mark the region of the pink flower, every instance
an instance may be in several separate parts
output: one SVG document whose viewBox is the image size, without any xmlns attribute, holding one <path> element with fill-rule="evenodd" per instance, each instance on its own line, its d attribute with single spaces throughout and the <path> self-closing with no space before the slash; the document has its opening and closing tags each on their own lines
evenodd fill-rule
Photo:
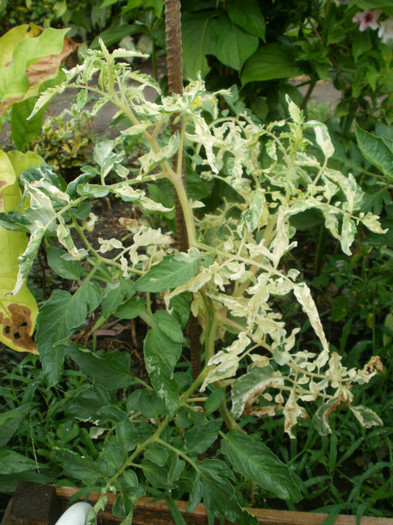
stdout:
<svg viewBox="0 0 393 525">
<path fill-rule="evenodd" d="M 393 39 L 393 18 L 389 18 L 381 23 L 378 35 L 383 43 L 387 43 L 391 40 Z"/>
<path fill-rule="evenodd" d="M 378 29 L 377 19 L 378 19 L 382 11 L 374 10 L 376 11 L 368 10 L 366 11 L 357 13 L 352 20 L 355 23 L 360 22 L 359 31 L 363 31 L 369 27 L 372 29 Z"/>
</svg>

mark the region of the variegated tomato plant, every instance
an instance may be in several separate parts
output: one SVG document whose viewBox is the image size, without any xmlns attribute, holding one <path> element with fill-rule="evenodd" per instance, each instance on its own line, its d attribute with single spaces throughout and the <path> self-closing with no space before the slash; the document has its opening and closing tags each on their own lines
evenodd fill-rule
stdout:
<svg viewBox="0 0 393 525">
<path fill-rule="evenodd" d="M 80 176 L 68 185 L 46 165 L 25 171 L 20 175 L 24 198 L 30 200 L 23 213 L 0 213 L 0 223 L 7 228 L 27 232 L 31 239 L 20 259 L 15 295 L 23 287 L 41 241 L 48 243 L 48 263 L 61 277 L 79 282 L 75 293 L 56 289 L 38 312 L 36 343 L 49 386 L 59 382 L 65 356 L 72 358 L 93 381 L 79 397 L 67 400 L 73 417 L 84 421 L 92 437 L 102 437 L 90 459 L 59 445 L 51 459 L 63 467 L 65 475 L 104 492 L 93 512 L 105 506 L 105 493 L 111 490 L 120 493 L 113 511 L 130 523 L 137 498 L 146 494 L 165 498 L 178 523 L 183 523 L 172 499 L 187 497 L 190 512 L 202 500 L 210 518 L 221 517 L 240 524 L 257 523 L 244 507 L 248 501 L 234 488 L 244 478 L 283 499 L 299 500 L 300 495 L 288 469 L 248 427 L 249 417 L 281 417 L 290 438 L 297 421 L 314 413 L 315 428 L 322 434 L 330 433 L 329 416 L 341 405 L 345 405 L 365 428 L 383 423 L 367 406 L 353 406 L 352 385 L 368 383 L 382 366 L 376 357 L 359 369 L 347 369 L 338 353 L 331 352 L 310 289 L 283 258 L 297 245 L 291 217 L 311 208 L 319 210 L 328 229 L 348 255 L 359 223 L 374 232 L 382 232 L 376 215 L 360 213 L 363 195 L 352 175 L 338 172 L 328 165 L 335 151 L 325 126 L 317 121 L 305 121 L 302 112 L 287 98 L 290 119 L 263 125 L 239 102 L 234 89 L 207 93 L 202 80 L 188 84 L 183 95 L 162 96 L 158 83 L 121 61 L 136 54 L 120 49 L 110 54 L 102 44 L 100 51 L 89 51 L 83 64 L 66 73 L 64 84 L 47 91 L 36 104 L 35 113 L 54 95 L 68 88 L 77 88 L 80 110 L 91 93 L 97 97 L 93 115 L 108 103 L 114 104 L 126 126 L 115 139 L 96 143 L 93 165 L 84 167 Z M 127 352 L 95 352 L 72 341 L 72 336 L 92 312 L 96 312 L 93 332 L 112 316 L 124 319 L 140 318 L 148 328 L 144 343 L 144 361 L 150 380 L 148 384 L 133 374 Z M 97 218 L 90 202 L 104 198 L 121 199 L 132 207 L 134 214 L 120 219 L 125 236 L 91 241 Z M 290 295 L 301 304 L 319 344 L 296 343 L 299 329 L 287 330 L 275 299 Z M 187 337 L 184 330 L 190 314 L 200 321 L 204 368 L 195 380 L 183 372 Z M 173 224 L 173 193 L 177 194 L 184 214 L 189 246 L 186 252 L 179 251 L 169 225 Z M 180 131 L 171 135 L 169 123 L 174 118 L 180 122 Z M 147 100 L 146 89 L 155 90 L 160 102 Z M 189 187 L 182 178 L 184 157 Z M 63 248 L 52 246 L 55 235 Z"/>
</svg>

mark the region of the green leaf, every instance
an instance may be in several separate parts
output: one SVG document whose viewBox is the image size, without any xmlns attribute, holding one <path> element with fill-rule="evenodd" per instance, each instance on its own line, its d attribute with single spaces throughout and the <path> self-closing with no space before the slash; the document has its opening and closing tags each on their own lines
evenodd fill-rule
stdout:
<svg viewBox="0 0 393 525">
<path fill-rule="evenodd" d="M 388 0 L 354 0 L 354 2 L 361 10 L 376 9 L 380 10 L 379 9 L 383 11 L 391 16 L 393 16 L 393 8 L 391 4 Z"/>
<path fill-rule="evenodd" d="M 71 478 L 80 480 L 89 485 L 95 484 L 98 480 L 102 480 L 104 477 L 103 463 L 97 460 L 95 461 L 85 458 L 74 452 L 64 449 L 56 448 L 51 451 L 52 460 L 56 463 L 61 464 L 66 475 L 71 477 Z"/>
<path fill-rule="evenodd" d="M 358 146 L 361 152 L 367 160 L 369 162 L 380 170 L 387 178 L 391 183 L 393 180 L 393 153 L 392 148 L 382 137 L 378 137 L 356 126 L 355 129 Z"/>
<path fill-rule="evenodd" d="M 118 423 L 116 427 L 116 434 L 118 442 L 123 451 L 127 453 L 135 449 L 141 439 L 134 424 L 127 419 L 125 419 Z M 137 480 L 135 485 L 137 487 Z"/>
<path fill-rule="evenodd" d="M 174 368 L 180 355 L 182 346 L 183 336 L 181 328 L 175 320 L 167 313 L 163 311 L 159 311 L 154 314 L 152 318 L 153 324 L 152 328 L 148 332 L 144 342 L 144 352 L 146 368 L 156 392 L 163 402 L 171 415 L 175 413 L 178 407 L 179 390 L 174 378 Z"/>
<path fill-rule="evenodd" d="M 139 316 L 142 312 L 146 310 L 145 305 L 145 301 L 141 296 L 136 296 L 132 298 L 125 301 L 117 308 L 113 314 L 116 317 L 122 319 L 134 319 Z"/>
<path fill-rule="evenodd" d="M 31 470 L 35 470 L 37 466 L 35 461 L 20 454 L 16 452 L 6 449 L 0 450 L 0 474 L 3 475 L 5 474 L 8 475 Z"/>
<path fill-rule="evenodd" d="M 372 46 L 371 42 L 370 33 L 369 31 L 362 31 L 364 32 L 357 31 L 353 40 L 352 47 L 352 54 L 356 62 L 360 56 L 370 50 Z"/>
<path fill-rule="evenodd" d="M 296 67 L 293 55 L 288 47 L 276 43 L 272 43 L 261 47 L 250 57 L 244 65 L 241 76 L 242 85 L 252 82 L 284 78 L 289 78 L 297 75 L 302 72 Z"/>
<path fill-rule="evenodd" d="M 70 257 L 66 251 L 59 249 L 55 247 L 49 246 L 47 249 L 47 260 L 49 265 L 54 272 L 61 277 L 65 279 L 73 280 L 77 280 L 81 277 L 83 270 L 81 263 L 75 259 L 69 259 Z"/>
<path fill-rule="evenodd" d="M 238 71 L 242 68 L 245 61 L 258 49 L 258 37 L 246 32 L 228 18 L 226 14 L 222 13 L 215 19 L 212 27 L 213 31 L 213 54 L 224 64 Z"/>
<path fill-rule="evenodd" d="M 72 296 L 67 291 L 61 290 L 55 290 L 50 297 L 41 308 L 37 320 L 37 326 L 36 341 L 42 364 L 43 369 L 49 385 L 52 386 L 58 382 L 67 346 L 70 344 L 69 339 L 73 332 L 73 327 L 70 327 L 67 317 L 70 310 L 80 317 L 82 323 L 86 316 L 87 311 L 85 307 L 76 310 L 72 309 L 71 304 Z"/>
<path fill-rule="evenodd" d="M 233 476 L 231 471 L 222 461 L 214 459 L 210 459 L 195 463 L 197 473 L 190 496 L 188 507 L 190 513 L 198 504 L 202 500 L 209 514 L 220 518 L 224 517 L 230 521 L 239 525 L 257 525 L 257 518 L 249 513 L 241 507 L 237 500 L 233 486 L 228 479 Z"/>
<path fill-rule="evenodd" d="M 183 72 L 184 78 L 191 80 L 196 79 L 199 72 L 204 79 L 211 69 L 207 62 L 206 55 L 213 53 L 212 32 L 212 27 L 213 21 L 211 12 L 204 12 L 202 13 L 185 13 L 182 18 L 182 38 L 183 60 Z"/>
<path fill-rule="evenodd" d="M 62 290 L 55 290 L 49 299 L 42 307 L 37 318 L 37 330 L 36 339 L 38 350 L 40 354 L 43 368 L 45 374 L 49 385 L 53 386 L 59 379 L 65 353 L 72 345 L 69 339 L 73 332 L 83 323 L 86 318 L 88 311 L 92 312 L 99 304 L 101 297 L 101 290 L 98 284 L 86 280 L 73 296 L 66 291 Z"/>
<path fill-rule="evenodd" d="M 290 500 L 295 502 L 300 500 L 301 496 L 288 468 L 262 441 L 256 441 L 239 430 L 234 430 L 227 433 L 221 441 L 221 449 L 235 470 L 247 478 L 257 483 L 263 488 L 270 491 L 280 498 Z"/>
<path fill-rule="evenodd" d="M 155 391 L 138 389 L 130 395 L 127 399 L 127 410 L 131 412 L 140 412 L 144 417 L 151 418 L 155 418 L 162 415 L 165 411 L 165 407 L 161 399 Z"/>
<path fill-rule="evenodd" d="M 170 300 L 169 306 L 173 316 L 183 329 L 187 324 L 191 311 L 191 304 L 192 296 L 190 292 L 184 292 L 177 295 Z"/>
<path fill-rule="evenodd" d="M 214 391 L 214 392 L 210 394 L 207 400 L 204 405 L 205 412 L 209 415 L 219 408 L 224 400 L 225 400 L 225 389 L 223 388 L 219 388 L 215 390 Z"/>
<path fill-rule="evenodd" d="M 135 25 L 125 24 L 114 24 L 96 36 L 90 46 L 91 49 L 100 49 L 99 38 L 104 42 L 105 46 L 110 46 L 119 42 L 124 38 L 136 32 Z"/>
<path fill-rule="evenodd" d="M 73 416 L 82 421 L 87 421 L 93 418 L 97 418 L 98 412 L 104 408 L 110 406 L 110 402 L 111 400 L 109 391 L 101 385 L 90 385 L 67 401 L 65 408 L 65 412 L 69 415 Z"/>
<path fill-rule="evenodd" d="M 133 282 L 127 279 L 121 278 L 120 280 L 114 283 L 108 283 L 108 284 L 105 290 L 104 295 L 102 302 L 102 314 L 106 320 L 121 304 L 126 296 L 131 297 L 135 295 L 134 284 Z"/>
<path fill-rule="evenodd" d="M 40 134 L 42 122 L 46 107 L 42 108 L 32 119 L 28 120 L 27 119 L 31 114 L 38 96 L 33 98 L 29 98 L 13 105 L 11 112 L 11 130 L 12 138 L 17 148 L 21 150 L 30 142 Z"/>
<path fill-rule="evenodd" d="M 176 482 L 178 480 L 186 465 L 185 461 L 181 460 L 177 454 L 173 453 L 171 459 L 169 468 L 167 478 L 170 483 Z"/>
<path fill-rule="evenodd" d="M 207 450 L 214 442 L 218 438 L 218 433 L 222 424 L 222 420 L 213 420 L 201 425 L 196 426 L 191 429 L 189 429 L 185 432 L 184 443 L 185 450 L 188 452 L 192 452 L 196 454 L 201 454 Z"/>
<path fill-rule="evenodd" d="M 162 467 L 166 464 L 169 457 L 169 453 L 165 448 L 158 444 L 153 442 L 144 452 L 144 458 L 153 463 L 157 465 Z"/>
<path fill-rule="evenodd" d="M 163 10 L 164 4 L 164 0 L 143 0 L 143 4 L 145 8 L 153 8 L 155 12 L 156 17 L 160 19 Z"/>
<path fill-rule="evenodd" d="M 233 23 L 238 25 L 247 32 L 259 37 L 265 42 L 265 34 L 266 26 L 264 17 L 260 6 L 257 0 L 231 0 L 227 6 L 229 16 Z"/>
<path fill-rule="evenodd" d="M 25 419 L 30 409 L 26 406 L 24 407 L 19 407 L 25 410 L 19 410 L 19 416 L 14 417 L 10 417 L 5 424 L 0 425 L 0 449 L 6 446 L 6 445 L 18 429 L 20 425 Z M 9 410 L 8 412 L 15 412 L 19 409 Z M 2 416 L 7 414 L 7 411 L 5 414 L 3 412 Z"/>
<path fill-rule="evenodd" d="M 108 463 L 112 463 L 115 468 L 115 471 L 121 468 L 126 458 L 126 454 L 119 445 L 115 436 L 110 436 L 106 442 L 104 447 L 102 451 L 102 455 Z"/>
<path fill-rule="evenodd" d="M 167 490 L 173 485 L 169 483 L 167 479 L 167 467 L 161 467 L 153 463 L 147 461 L 143 461 L 140 465 L 142 468 L 144 474 L 151 485 L 156 488 L 163 488 Z"/>
<path fill-rule="evenodd" d="M 163 291 L 167 289 L 173 289 L 187 281 L 194 276 L 198 269 L 198 256 L 180 253 L 173 256 L 167 256 L 159 263 L 153 267 L 135 283 L 135 290 L 139 292 L 152 292 L 154 293 Z"/>
<path fill-rule="evenodd" d="M 134 378 L 130 371 L 130 354 L 127 352 L 107 352 L 101 355 L 94 354 L 89 350 L 73 345 L 68 348 L 67 353 L 78 365 L 86 375 L 97 383 L 105 385 L 109 390 L 123 388 L 127 388 L 132 382 Z"/>
</svg>

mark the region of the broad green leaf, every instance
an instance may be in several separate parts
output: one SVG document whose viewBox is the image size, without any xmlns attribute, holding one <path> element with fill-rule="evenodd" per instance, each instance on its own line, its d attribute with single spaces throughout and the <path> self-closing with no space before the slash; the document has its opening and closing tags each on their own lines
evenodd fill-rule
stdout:
<svg viewBox="0 0 393 525">
<path fill-rule="evenodd" d="M 26 249 L 27 243 L 26 234 L 22 232 L 7 230 L 0 225 L 0 341 L 15 351 L 37 353 L 32 337 L 38 310 L 35 300 L 25 284 L 21 284 L 18 293 L 11 295 L 16 286 L 18 277 L 18 259 Z M 30 167 L 42 161 L 38 156 L 34 155 L 25 156 L 21 154 L 8 157 L 6 153 L 0 150 L 0 212 L 8 212 L 18 207 L 21 203 L 21 194 L 17 179 L 22 165 Z M 15 165 L 14 169 L 12 159 Z"/>
<path fill-rule="evenodd" d="M 0 450 L 0 474 L 5 475 L 3 474 L 9 475 L 17 473 L 31 470 L 35 470 L 37 466 L 35 461 L 20 454 L 16 452 L 6 449 Z"/>
<path fill-rule="evenodd" d="M 160 18 L 163 8 L 164 4 L 164 0 L 142 0 L 128 0 L 127 5 L 123 8 L 122 12 L 126 13 L 127 12 L 138 7 L 143 3 L 143 8 L 153 8 L 157 17 Z M 119 0 L 106 0 L 105 5 L 110 5 L 117 2 Z"/>
<path fill-rule="evenodd" d="M 126 454 L 119 445 L 117 440 L 115 436 L 110 436 L 106 442 L 102 452 L 103 457 L 105 457 L 105 460 L 112 464 L 115 468 L 114 471 L 119 470 L 122 466 L 126 458 Z"/>
<path fill-rule="evenodd" d="M 296 67 L 293 56 L 288 48 L 276 43 L 272 43 L 261 47 L 247 60 L 242 71 L 241 77 L 242 85 L 252 82 L 263 81 L 282 78 L 288 78 L 300 74 L 300 70 Z"/>
<path fill-rule="evenodd" d="M 192 295 L 188 292 L 183 292 L 170 299 L 169 308 L 173 316 L 176 319 L 183 329 L 186 327 L 191 311 L 191 305 Z"/>
<path fill-rule="evenodd" d="M 145 300 L 139 296 L 135 296 L 135 297 L 128 299 L 121 304 L 115 311 L 113 315 L 121 319 L 134 319 L 140 315 L 140 314 L 146 310 L 145 304 Z"/>
<path fill-rule="evenodd" d="M 174 414 L 178 407 L 179 390 L 174 378 L 174 369 L 181 352 L 180 332 L 182 334 L 181 328 L 173 318 L 167 312 L 161 311 L 153 315 L 152 319 L 153 323 L 152 327 L 148 332 L 144 342 L 144 352 L 146 368 L 156 392 L 164 403 L 170 414 Z"/>
<path fill-rule="evenodd" d="M 366 428 L 370 428 L 374 426 L 384 426 L 383 422 L 375 412 L 369 408 L 361 405 L 356 406 L 351 406 L 349 407 L 355 416 L 362 426 Z"/>
<path fill-rule="evenodd" d="M 301 496 L 288 468 L 262 441 L 256 441 L 239 430 L 234 430 L 227 433 L 221 441 L 221 450 L 237 472 L 260 485 L 264 489 L 270 491 L 280 498 L 295 501 L 299 501 Z"/>
<path fill-rule="evenodd" d="M 211 13 L 207 12 L 197 13 L 184 14 L 182 18 L 182 39 L 183 61 L 183 72 L 184 78 L 191 80 L 195 80 L 200 72 L 201 77 L 204 79 L 211 69 L 207 62 L 206 55 L 213 53 L 212 30 L 213 19 Z"/>
<path fill-rule="evenodd" d="M 155 418 L 158 416 L 162 416 L 165 411 L 165 407 L 161 398 L 157 395 L 155 391 L 138 389 L 131 394 L 127 399 L 127 408 L 130 412 L 134 412 L 141 413 L 144 417 L 151 418 Z"/>
<path fill-rule="evenodd" d="M 31 120 L 27 120 L 33 110 L 37 97 L 26 99 L 12 106 L 11 115 L 11 130 L 12 138 L 17 148 L 21 150 L 30 142 L 40 134 L 43 116 L 46 108 L 42 108 Z"/>
<path fill-rule="evenodd" d="M 153 487 L 165 489 L 167 492 L 173 485 L 167 481 L 167 467 L 161 467 L 149 461 L 144 461 L 139 465 L 143 468 L 143 473 L 146 477 L 148 481 Z"/>
<path fill-rule="evenodd" d="M 83 270 L 81 263 L 75 259 L 69 259 L 69 254 L 65 251 L 55 247 L 49 246 L 47 249 L 47 260 L 49 265 L 54 272 L 61 277 L 65 279 L 72 280 L 77 280 L 81 277 Z"/>
<path fill-rule="evenodd" d="M 157 465 L 162 467 L 167 463 L 169 456 L 167 449 L 156 443 L 152 443 L 152 444 L 148 446 L 144 453 L 144 458 L 153 463 Z"/>
<path fill-rule="evenodd" d="M 354 0 L 354 4 L 358 6 L 361 10 L 375 9 L 384 11 L 387 15 L 393 16 L 393 7 L 389 1 L 387 0 Z"/>
<path fill-rule="evenodd" d="M 178 480 L 186 465 L 186 462 L 180 459 L 180 457 L 176 454 L 172 454 L 167 478 L 170 483 L 174 482 Z"/>
<path fill-rule="evenodd" d="M 220 407 L 222 403 L 225 399 L 225 389 L 223 388 L 219 388 L 215 390 L 209 396 L 204 405 L 204 408 L 207 414 L 211 414 L 212 413 Z"/>
<path fill-rule="evenodd" d="M 108 390 L 103 385 L 89 385 L 84 390 L 76 392 L 78 393 L 67 400 L 65 407 L 65 412 L 67 415 L 72 416 L 82 421 L 88 421 L 93 419 L 97 422 L 99 412 L 110 407 L 111 400 L 111 396 Z"/>
<path fill-rule="evenodd" d="M 356 62 L 360 56 L 368 51 L 372 48 L 372 45 L 369 31 L 364 31 L 362 32 L 358 31 L 355 35 L 352 45 L 352 54 Z"/>
<path fill-rule="evenodd" d="M 127 453 L 135 449 L 141 439 L 134 424 L 127 419 L 125 419 L 117 424 L 116 429 L 116 434 L 119 445 Z M 136 487 L 138 483 L 136 476 L 135 475 L 136 481 Z M 130 475 L 134 474 L 131 470 Z"/>
<path fill-rule="evenodd" d="M 104 318 L 108 318 L 123 302 L 125 297 L 131 297 L 135 295 L 134 284 L 133 282 L 127 279 L 121 278 L 120 280 L 114 283 L 109 283 L 106 288 L 104 294 L 102 302 L 102 314 Z"/>
<path fill-rule="evenodd" d="M 63 362 L 66 351 L 72 344 L 69 339 L 72 334 L 85 320 L 90 306 L 89 301 L 93 300 L 89 295 L 88 290 L 91 288 L 82 286 L 73 296 L 65 290 L 55 290 L 49 299 L 41 308 L 37 320 L 37 331 L 36 340 L 44 372 L 47 378 L 48 384 L 52 387 L 59 379 Z"/>
<path fill-rule="evenodd" d="M 163 310 L 159 310 L 154 314 L 153 319 L 155 324 L 160 331 L 167 336 L 170 340 L 181 344 L 184 342 L 184 338 L 182 330 L 180 326 L 174 317 Z"/>
<path fill-rule="evenodd" d="M 0 425 L 0 449 L 4 448 L 16 432 L 21 424 L 25 419 L 29 412 L 29 410 L 25 410 L 24 414 L 21 410 L 19 416 L 10 418 L 9 419 L 6 424 Z M 14 411 L 9 411 L 12 412 Z"/>
<path fill-rule="evenodd" d="M 181 285 L 194 276 L 198 269 L 198 256 L 180 253 L 173 256 L 167 256 L 159 263 L 153 267 L 135 283 L 135 290 L 141 292 L 160 292 L 169 289 L 173 289 Z"/>
<path fill-rule="evenodd" d="M 100 47 L 99 41 L 100 39 L 104 42 L 105 46 L 110 46 L 114 44 L 118 43 L 124 38 L 136 32 L 137 28 L 133 25 L 127 24 L 113 24 L 108 28 L 103 31 L 98 35 L 94 39 L 90 46 L 91 49 L 99 49 Z"/>
<path fill-rule="evenodd" d="M 19 177 L 21 173 L 30 169 L 40 168 L 40 166 L 44 163 L 44 159 L 35 153 L 30 151 L 25 153 L 18 151 L 11 151 L 7 153 L 8 157 L 15 171 L 17 177 Z"/>
<path fill-rule="evenodd" d="M 65 475 L 82 481 L 88 485 L 93 485 L 99 480 L 104 480 L 106 467 L 105 469 L 103 462 L 98 460 L 92 460 L 82 457 L 75 452 L 64 449 L 56 448 L 51 451 L 52 460 L 63 467 Z"/>
<path fill-rule="evenodd" d="M 184 437 L 184 446 L 186 451 L 197 454 L 201 454 L 207 450 L 215 441 L 218 437 L 218 433 L 222 424 L 222 420 L 213 420 L 201 425 L 197 425 L 191 429 L 186 430 Z"/>
<path fill-rule="evenodd" d="M 369 162 L 376 167 L 387 177 L 388 181 L 393 182 L 393 153 L 392 148 L 382 137 L 378 137 L 356 126 L 355 128 L 357 141 L 360 151 Z"/>
<path fill-rule="evenodd" d="M 266 26 L 264 17 L 260 6 L 257 0 L 232 0 L 227 6 L 229 16 L 232 21 L 233 22 L 241 27 L 247 32 L 257 36 L 265 42 L 265 36 Z"/>
<path fill-rule="evenodd" d="M 219 61 L 235 70 L 240 71 L 244 63 L 258 48 L 258 37 L 246 32 L 232 21 L 228 18 L 226 14 L 222 13 L 215 19 L 212 27 L 213 31 L 212 41 L 213 47 L 212 51 Z"/>
<path fill-rule="evenodd" d="M 130 371 L 130 355 L 126 352 L 107 352 L 101 355 L 94 354 L 89 350 L 74 345 L 68 348 L 67 354 L 75 361 L 82 371 L 96 383 L 105 385 L 109 390 L 123 388 L 127 388 L 133 382 L 133 376 Z"/>
<path fill-rule="evenodd" d="M 229 480 L 234 476 L 231 471 L 222 461 L 214 459 L 208 459 L 201 462 L 195 462 L 195 467 L 197 473 L 190 496 L 188 507 L 188 511 L 192 512 L 201 500 L 209 513 L 214 516 L 220 518 L 224 517 L 231 522 L 241 525 L 257 525 L 257 519 L 240 506 L 235 494 L 234 488 Z"/>
</svg>

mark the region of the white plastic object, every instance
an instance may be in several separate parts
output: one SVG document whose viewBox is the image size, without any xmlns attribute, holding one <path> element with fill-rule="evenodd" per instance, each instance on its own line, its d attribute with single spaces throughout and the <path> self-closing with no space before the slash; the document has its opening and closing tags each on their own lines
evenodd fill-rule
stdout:
<svg viewBox="0 0 393 525">
<path fill-rule="evenodd" d="M 86 520 L 93 506 L 86 502 L 77 502 L 66 510 L 58 520 L 55 525 L 85 525 Z"/>
</svg>

